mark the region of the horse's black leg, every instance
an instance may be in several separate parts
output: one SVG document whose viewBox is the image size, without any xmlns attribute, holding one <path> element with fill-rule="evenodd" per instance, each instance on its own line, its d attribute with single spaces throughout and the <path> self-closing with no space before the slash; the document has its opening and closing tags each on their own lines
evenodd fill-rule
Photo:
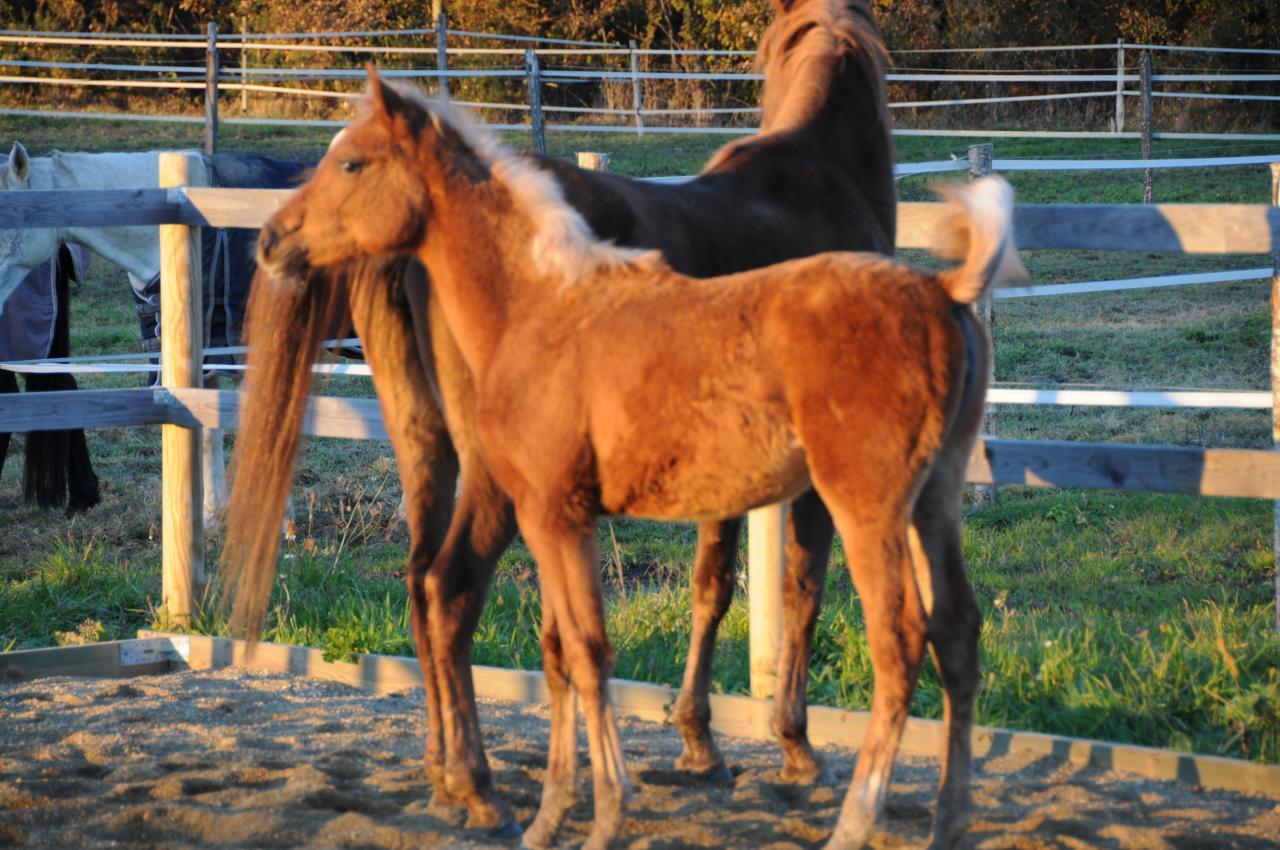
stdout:
<svg viewBox="0 0 1280 850">
<path fill-rule="evenodd" d="M 25 446 L 24 497 L 28 504 L 34 503 L 43 508 L 60 508 L 66 504 L 67 492 L 67 470 L 68 432 L 64 430 L 51 431 L 33 431 L 28 433 Z M 41 392 L 58 390 L 62 376 L 30 374 L 27 379 L 27 392 Z"/>
<path fill-rule="evenodd" d="M 18 393 L 16 374 L 5 370 L 0 370 L 0 394 L 11 393 Z M 2 476 L 11 436 L 10 432 L 0 433 L 0 476 Z"/>
<path fill-rule="evenodd" d="M 68 491 L 67 515 L 84 511 L 98 504 L 101 498 L 99 480 L 93 469 L 87 443 L 86 435 L 83 429 L 67 431 L 68 437 L 67 471 Z"/>
</svg>

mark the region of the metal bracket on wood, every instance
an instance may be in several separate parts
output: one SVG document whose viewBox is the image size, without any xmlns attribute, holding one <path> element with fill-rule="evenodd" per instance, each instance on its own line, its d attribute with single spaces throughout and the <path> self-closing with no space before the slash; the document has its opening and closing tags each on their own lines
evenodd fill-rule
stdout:
<svg viewBox="0 0 1280 850">
<path fill-rule="evenodd" d="M 176 636 L 165 638 L 149 638 L 121 642 L 120 650 L 119 667 L 124 668 L 166 662 L 183 664 L 189 664 L 191 649 L 189 636 Z"/>
</svg>

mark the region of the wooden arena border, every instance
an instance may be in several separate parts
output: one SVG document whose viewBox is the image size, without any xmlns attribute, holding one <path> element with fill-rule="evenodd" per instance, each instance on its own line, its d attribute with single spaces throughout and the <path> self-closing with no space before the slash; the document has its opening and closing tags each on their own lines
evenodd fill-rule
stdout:
<svg viewBox="0 0 1280 850">
<path fill-rule="evenodd" d="M 8 680 L 56 676 L 124 678 L 183 670 L 209 670 L 229 667 L 339 682 L 374 694 L 422 687 L 421 669 L 415 658 L 368 654 L 356 655 L 354 661 L 326 661 L 320 649 L 260 642 L 251 655 L 245 640 L 144 630 L 133 640 L 0 653 L 0 676 Z M 974 754 L 978 758 L 1031 754 L 1057 758 L 1078 766 L 1127 772 L 1152 780 L 1172 780 L 1208 789 L 1280 796 L 1280 765 L 1264 765 L 1227 757 L 1182 753 L 1161 749 L 982 726 L 973 727 Z M 756 740 L 773 738 L 769 729 L 770 701 L 745 696 L 711 695 L 712 729 L 721 734 Z M 473 667 L 477 697 L 546 705 L 550 701 L 542 673 L 482 666 Z M 619 715 L 664 724 L 678 692 L 674 688 L 614 678 L 609 687 Z M 866 730 L 870 714 L 812 705 L 808 709 L 808 734 L 815 745 L 836 745 L 856 749 Z M 946 737 L 943 722 L 911 717 L 900 745 L 903 754 L 937 757 Z"/>
</svg>

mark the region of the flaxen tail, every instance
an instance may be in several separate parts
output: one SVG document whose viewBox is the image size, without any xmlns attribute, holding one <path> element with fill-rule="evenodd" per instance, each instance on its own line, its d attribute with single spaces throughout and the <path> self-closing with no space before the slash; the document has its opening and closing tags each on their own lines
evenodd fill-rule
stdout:
<svg viewBox="0 0 1280 850">
<path fill-rule="evenodd" d="M 967 184 L 944 184 L 936 188 L 947 203 L 947 209 L 935 232 L 934 254 L 947 259 L 964 259 L 960 267 L 940 273 L 938 277 L 950 297 L 957 303 L 974 303 L 991 286 L 1025 279 L 1027 275 L 1014 243 L 1012 230 L 1013 192 L 1008 183 L 998 176 L 988 176 Z"/>
<path fill-rule="evenodd" d="M 248 369 L 241 405 L 241 419 L 232 460 L 232 486 L 226 514 L 226 536 L 221 558 L 224 608 L 232 599 L 231 622 L 233 631 L 256 642 L 263 627 L 279 553 L 281 530 L 312 379 L 312 367 L 324 339 L 334 332 L 345 314 L 345 289 L 333 275 L 318 272 L 303 280 L 279 281 L 260 269 L 255 275 L 247 307 L 246 334 L 249 344 Z"/>
</svg>

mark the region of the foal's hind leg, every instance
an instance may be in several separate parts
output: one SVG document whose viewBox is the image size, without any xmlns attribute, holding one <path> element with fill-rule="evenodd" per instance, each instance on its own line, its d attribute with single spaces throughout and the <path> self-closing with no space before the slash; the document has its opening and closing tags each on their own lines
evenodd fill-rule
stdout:
<svg viewBox="0 0 1280 850">
<path fill-rule="evenodd" d="M 960 522 L 963 467 L 953 469 L 941 468 L 934 472 L 917 502 L 909 537 L 917 584 L 929 624 L 930 646 L 945 691 L 944 716 L 948 736 L 934 821 L 930 850 L 945 850 L 954 846 L 966 829 L 972 814 L 970 782 L 972 765 L 971 738 L 978 673 L 981 615 L 963 563 Z"/>
<path fill-rule="evenodd" d="M 803 784 L 833 781 L 833 777 L 814 750 L 807 736 L 807 684 L 814 632 L 820 610 L 834 531 L 831 515 L 815 491 L 811 490 L 794 500 L 788 513 L 788 533 L 783 589 L 782 637 L 777 669 L 777 683 L 771 725 L 782 746 L 784 761 L 780 776 L 784 782 Z"/>
<path fill-rule="evenodd" d="M 709 729 L 711 712 L 708 698 L 714 645 L 718 626 L 731 604 L 742 517 L 726 521 L 701 523 L 698 528 L 698 545 L 692 580 L 692 629 L 689 654 L 679 695 L 672 709 L 671 722 L 679 728 L 685 740 L 683 751 L 675 763 L 676 768 L 706 775 L 720 781 L 733 781 L 731 775 Z"/>
<path fill-rule="evenodd" d="M 869 726 L 857 759 L 855 771 L 833 833 L 825 850 L 851 850 L 865 844 L 883 810 L 897 748 L 908 717 L 908 709 L 922 661 L 926 631 L 907 548 L 905 506 L 886 505 L 859 504 L 826 499 L 846 546 L 853 581 L 863 608 L 874 671 L 874 689 Z M 881 497 L 863 496 L 864 503 Z"/>
</svg>

